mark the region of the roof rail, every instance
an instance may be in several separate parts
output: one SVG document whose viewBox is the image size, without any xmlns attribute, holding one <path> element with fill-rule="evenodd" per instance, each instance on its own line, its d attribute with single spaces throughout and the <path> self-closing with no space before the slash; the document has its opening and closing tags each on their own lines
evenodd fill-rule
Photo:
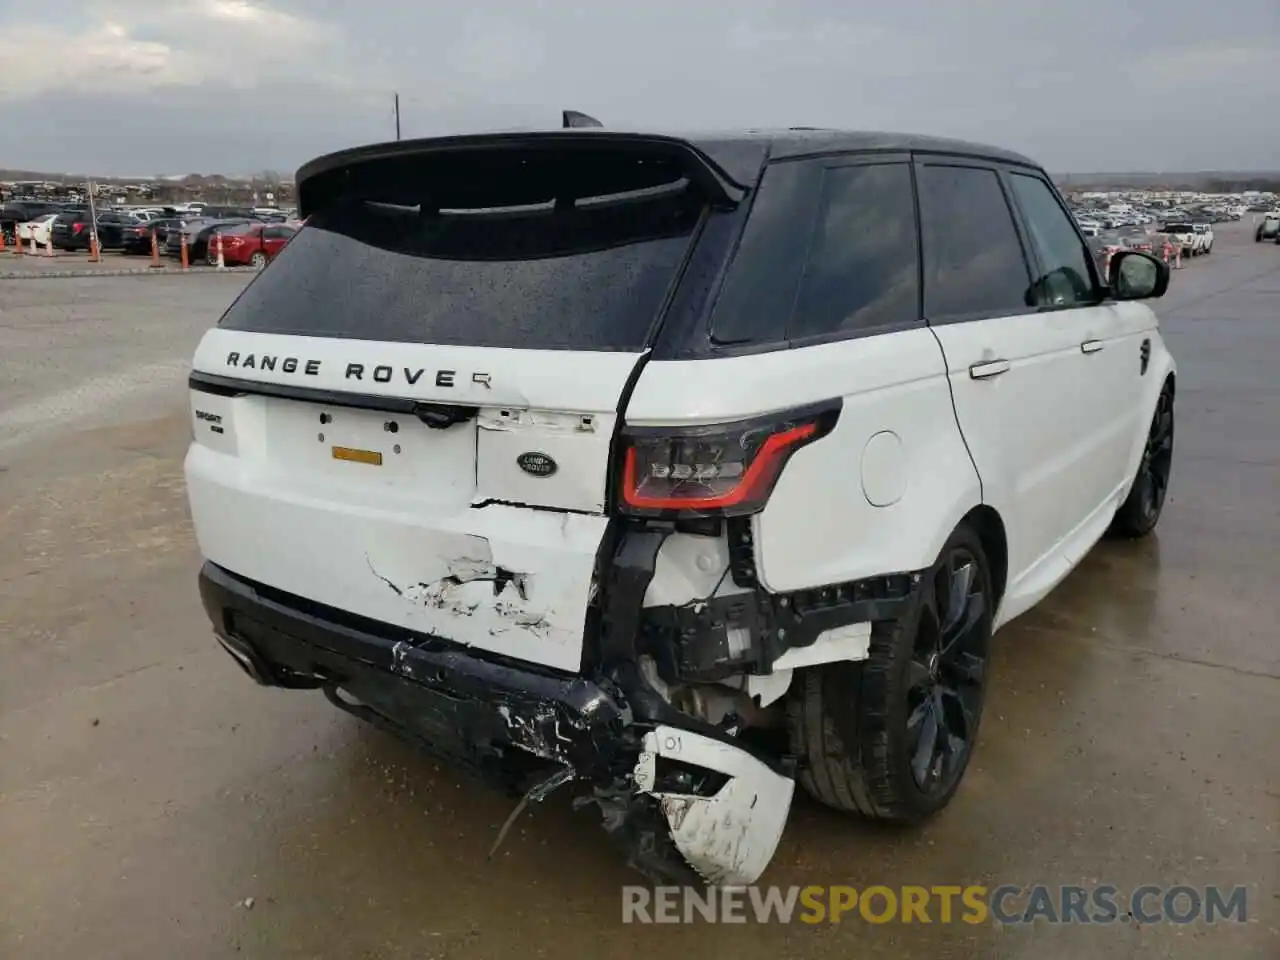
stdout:
<svg viewBox="0 0 1280 960">
<path fill-rule="evenodd" d="M 565 109 L 562 113 L 562 127 L 566 129 L 589 128 L 602 128 L 603 124 L 597 119 L 579 111 Z"/>
</svg>

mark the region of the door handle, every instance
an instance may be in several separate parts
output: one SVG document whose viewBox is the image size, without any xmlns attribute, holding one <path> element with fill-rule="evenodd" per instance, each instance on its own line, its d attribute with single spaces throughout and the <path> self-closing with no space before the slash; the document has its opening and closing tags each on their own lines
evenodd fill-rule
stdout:
<svg viewBox="0 0 1280 960">
<path fill-rule="evenodd" d="M 1010 367 L 1009 361 L 1002 359 L 996 359 L 971 365 L 969 369 L 970 377 L 974 379 L 989 379 L 1008 371 Z"/>
<path fill-rule="evenodd" d="M 1096 353 L 1102 350 L 1104 345 L 1102 340 L 1093 339 L 1082 342 L 1080 348 L 1083 353 L 1088 354 Z"/>
</svg>

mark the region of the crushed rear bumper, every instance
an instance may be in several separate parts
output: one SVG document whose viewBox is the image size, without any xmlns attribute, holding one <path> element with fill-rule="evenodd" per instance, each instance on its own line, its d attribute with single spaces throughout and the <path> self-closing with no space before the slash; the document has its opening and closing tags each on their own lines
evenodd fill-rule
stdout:
<svg viewBox="0 0 1280 960">
<path fill-rule="evenodd" d="M 338 690 L 356 700 L 338 703 L 361 717 L 393 727 L 447 760 L 467 765 L 512 787 L 512 774 L 533 769 L 528 757 L 571 766 L 588 779 L 608 774 L 621 742 L 623 709 L 612 694 L 584 678 L 532 671 L 476 657 L 457 645 L 378 624 L 246 581 L 208 562 L 198 575 L 201 597 L 219 642 L 255 680 L 265 685 L 292 688 L 322 688 L 333 696 Z"/>
<path fill-rule="evenodd" d="M 794 786 L 794 778 L 727 739 L 675 719 L 674 710 L 648 721 L 644 703 L 634 709 L 619 684 L 479 657 L 455 643 L 400 630 L 247 581 L 209 562 L 199 573 L 199 592 L 220 644 L 260 685 L 323 690 L 332 703 L 359 717 L 398 732 L 449 763 L 469 769 L 515 795 L 552 779 L 585 781 L 602 812 L 606 830 L 624 843 L 631 864 L 656 879 L 698 879 L 721 884 L 753 883 L 771 859 L 785 825 Z"/>
</svg>

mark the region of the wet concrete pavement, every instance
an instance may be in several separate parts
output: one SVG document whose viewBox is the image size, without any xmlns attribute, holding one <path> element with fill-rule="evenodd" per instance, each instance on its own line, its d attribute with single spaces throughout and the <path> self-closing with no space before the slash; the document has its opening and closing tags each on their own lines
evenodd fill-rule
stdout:
<svg viewBox="0 0 1280 960">
<path fill-rule="evenodd" d="M 1182 269 L 1158 310 L 1180 365 L 1173 489 L 1157 537 L 1138 544 L 1104 542 L 1042 606 L 1000 633 L 978 755 L 956 802 L 931 825 L 907 832 L 849 821 L 801 799 L 765 884 L 1016 884 L 1249 885 L 1249 923 L 1070 926 L 869 925 L 855 916 L 838 925 L 623 926 L 619 887 L 634 881 L 589 814 L 558 798 L 522 818 L 493 862 L 484 858 L 510 802 L 329 707 L 319 695 L 256 689 L 212 642 L 195 591 L 196 557 L 179 470 L 187 436 L 182 370 L 201 331 L 245 281 L 241 276 L 0 282 L 0 958 L 144 958 L 711 957 L 1130 958 L 1280 958 L 1280 644 L 1276 564 L 1280 520 L 1280 247 L 1252 244 L 1247 226 L 1220 229 L 1215 253 Z"/>
</svg>

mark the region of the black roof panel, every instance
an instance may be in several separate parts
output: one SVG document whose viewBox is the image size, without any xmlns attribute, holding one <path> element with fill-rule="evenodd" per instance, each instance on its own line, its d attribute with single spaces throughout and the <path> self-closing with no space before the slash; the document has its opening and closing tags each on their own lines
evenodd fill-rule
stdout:
<svg viewBox="0 0 1280 960">
<path fill-rule="evenodd" d="M 913 152 L 949 153 L 1019 164 L 1039 169 L 1039 165 L 1023 155 L 996 147 L 964 141 L 906 133 L 856 131 L 797 127 L 780 129 L 754 129 L 731 131 L 630 131 L 605 128 L 512 131 L 375 143 L 343 150 L 310 160 L 296 172 L 300 192 L 304 182 L 330 174 L 344 167 L 426 151 L 536 141 L 544 143 L 600 137 L 643 143 L 693 146 L 739 186 L 749 186 L 755 182 L 765 161 L 815 155 L 866 152 L 900 153 Z"/>
<path fill-rule="evenodd" d="M 1018 153 L 989 145 L 959 140 L 908 133 L 875 131 L 861 131 L 813 128 L 788 128 L 721 132 L 685 133 L 684 137 L 714 158 L 723 150 L 739 149 L 746 143 L 764 143 L 772 159 L 783 159 L 808 155 L 865 152 L 943 152 L 999 160 L 1039 168 L 1039 164 Z"/>
</svg>

